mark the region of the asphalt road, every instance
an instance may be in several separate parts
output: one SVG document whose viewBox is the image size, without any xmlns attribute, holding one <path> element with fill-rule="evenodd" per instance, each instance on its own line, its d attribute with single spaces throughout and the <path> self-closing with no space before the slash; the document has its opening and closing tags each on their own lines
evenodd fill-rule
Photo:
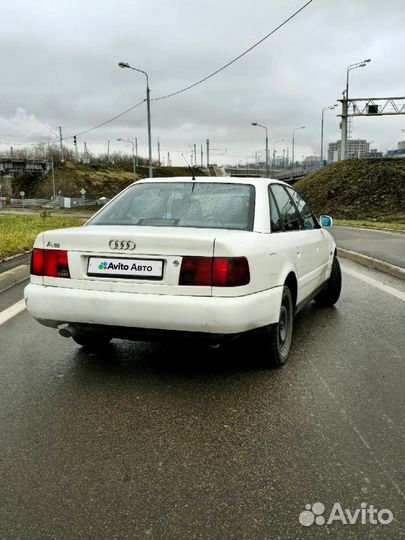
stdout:
<svg viewBox="0 0 405 540">
<path fill-rule="evenodd" d="M 353 227 L 332 226 L 331 232 L 338 246 L 347 249 L 367 255 L 390 263 L 401 267 L 405 267 L 405 233 Z"/>
<path fill-rule="evenodd" d="M 266 351 L 239 346 L 219 354 L 199 348 L 146 344 L 116 341 L 100 354 L 89 354 L 52 330 L 40 326 L 24 311 L 0 325 L 0 539 L 23 539 L 187 539 L 399 539 L 405 536 L 404 336 L 404 283 L 343 260 L 344 292 L 336 308 L 318 308 L 312 303 L 297 316 L 290 362 L 280 370 L 265 370 L 258 366 Z M 332 523 L 305 527 L 297 519 L 308 503 L 323 502 L 327 518 L 335 502 L 353 511 L 363 503 L 392 511 L 395 520 L 386 525 Z M 0 315 L 22 298 L 22 284 L 0 294 Z"/>
</svg>

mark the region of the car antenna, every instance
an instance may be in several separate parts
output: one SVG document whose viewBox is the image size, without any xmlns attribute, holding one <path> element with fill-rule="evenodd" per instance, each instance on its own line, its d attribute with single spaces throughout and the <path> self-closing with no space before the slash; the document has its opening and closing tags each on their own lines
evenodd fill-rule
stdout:
<svg viewBox="0 0 405 540">
<path fill-rule="evenodd" d="M 181 155 L 185 161 L 188 167 L 189 168 L 192 175 L 192 180 L 196 180 L 195 177 L 192 167 L 191 167 L 183 153 Z"/>
</svg>

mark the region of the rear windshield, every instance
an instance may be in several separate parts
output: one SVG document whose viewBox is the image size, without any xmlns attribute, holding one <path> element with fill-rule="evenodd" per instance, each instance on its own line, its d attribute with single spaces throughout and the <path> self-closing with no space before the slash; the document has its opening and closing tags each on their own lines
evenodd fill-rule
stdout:
<svg viewBox="0 0 405 540">
<path fill-rule="evenodd" d="M 216 228 L 225 229 L 253 230 L 254 203 L 255 191 L 252 185 L 229 183 L 201 183 L 197 182 L 159 182 L 136 184 L 124 192 L 88 223 L 92 225 L 134 225 L 138 226 Z"/>
</svg>

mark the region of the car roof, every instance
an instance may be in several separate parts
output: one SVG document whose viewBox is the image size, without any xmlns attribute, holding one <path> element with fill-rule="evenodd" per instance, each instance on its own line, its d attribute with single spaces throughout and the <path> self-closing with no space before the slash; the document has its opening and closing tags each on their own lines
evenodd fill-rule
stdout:
<svg viewBox="0 0 405 540">
<path fill-rule="evenodd" d="M 196 176 L 194 180 L 190 177 L 186 176 L 181 176 L 179 177 L 157 177 L 140 180 L 134 183 L 144 183 L 163 182 L 167 183 L 174 182 L 186 182 L 215 183 L 249 184 L 255 186 L 262 186 L 264 182 L 268 184 L 273 183 L 288 185 L 284 182 L 276 179 L 257 177 L 228 177 Z"/>
</svg>

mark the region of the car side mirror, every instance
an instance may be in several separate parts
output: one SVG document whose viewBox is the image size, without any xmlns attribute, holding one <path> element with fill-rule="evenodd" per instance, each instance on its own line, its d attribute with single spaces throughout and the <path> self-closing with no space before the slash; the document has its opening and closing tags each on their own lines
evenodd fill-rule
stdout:
<svg viewBox="0 0 405 540">
<path fill-rule="evenodd" d="M 320 224 L 322 228 L 331 228 L 333 224 L 333 221 L 331 217 L 326 215 L 321 215 L 320 218 Z"/>
</svg>

